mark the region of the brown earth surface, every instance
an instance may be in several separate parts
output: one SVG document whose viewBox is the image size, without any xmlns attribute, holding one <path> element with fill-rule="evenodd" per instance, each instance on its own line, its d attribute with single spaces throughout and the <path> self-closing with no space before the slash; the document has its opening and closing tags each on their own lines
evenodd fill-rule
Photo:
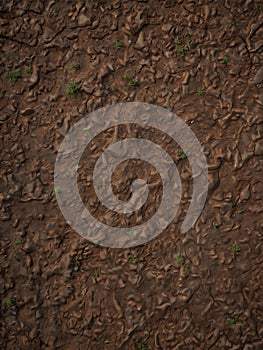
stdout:
<svg viewBox="0 0 263 350">
<path fill-rule="evenodd" d="M 226 349 L 263 350 L 262 231 L 262 138 L 263 74 L 262 61 L 263 39 L 263 4 L 261 0 L 125 1 L 114 0 L 102 1 L 22 1 L 0 1 L 1 91 L 0 110 L 1 178 L 0 188 L 1 296 L 1 349 L 95 349 L 99 350 L 126 349 L 162 349 L 167 350 Z M 57 204 L 53 179 L 56 154 L 69 128 L 87 114 L 107 105 L 129 101 L 147 102 L 170 109 L 189 125 L 204 148 L 209 170 L 209 193 L 204 209 L 194 228 L 183 234 L 179 232 L 192 194 L 191 169 L 187 159 L 180 159 L 178 145 L 171 143 L 163 133 L 134 125 L 130 128 L 125 125 L 106 131 L 94 140 L 95 148 L 86 150 L 82 158 L 79 179 L 80 193 L 87 207 L 102 221 L 112 220 L 113 216 L 97 200 L 92 183 L 84 183 L 92 174 L 92 167 L 103 149 L 116 140 L 128 137 L 142 137 L 160 144 L 173 158 L 181 175 L 183 195 L 177 216 L 164 232 L 146 244 L 128 249 L 105 248 L 85 240 L 67 224 Z M 152 185 L 147 207 L 136 216 L 117 218 L 121 225 L 132 225 L 149 218 L 158 207 L 161 199 L 161 180 L 154 168 L 139 161 L 124 162 L 113 174 L 113 190 L 120 199 L 129 199 L 131 181 L 138 176 L 148 180 Z M 68 83 L 74 81 L 81 89 L 75 97 L 66 94 Z"/>
</svg>

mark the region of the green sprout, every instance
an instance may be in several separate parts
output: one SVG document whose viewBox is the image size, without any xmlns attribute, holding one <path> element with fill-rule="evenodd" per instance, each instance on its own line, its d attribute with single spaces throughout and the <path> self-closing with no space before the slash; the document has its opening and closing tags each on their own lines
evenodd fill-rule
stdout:
<svg viewBox="0 0 263 350">
<path fill-rule="evenodd" d="M 232 248 L 231 249 L 233 256 L 235 257 L 240 251 L 241 250 L 239 245 L 237 244 L 233 244 Z"/>
<path fill-rule="evenodd" d="M 138 259 L 136 255 L 131 254 L 127 257 L 132 260 L 133 263 L 136 263 Z"/>
<path fill-rule="evenodd" d="M 146 344 L 142 340 L 138 340 L 136 341 L 137 349 L 140 350 L 148 350 L 148 348 Z"/>
<path fill-rule="evenodd" d="M 56 194 L 60 194 L 62 190 L 60 186 L 56 186 L 55 188 L 55 192 Z"/>
<path fill-rule="evenodd" d="M 94 275 L 96 278 L 100 276 L 101 274 L 101 270 L 100 269 L 96 269 L 94 272 Z"/>
<path fill-rule="evenodd" d="M 93 62 L 96 58 L 96 56 L 94 55 L 90 55 L 89 58 L 89 62 Z"/>
<path fill-rule="evenodd" d="M 235 315 L 231 318 L 230 323 L 231 325 L 235 325 L 238 321 L 238 317 L 239 316 Z"/>
<path fill-rule="evenodd" d="M 221 63 L 226 64 L 228 63 L 229 59 L 227 56 L 223 56 L 221 59 Z"/>
<path fill-rule="evenodd" d="M 177 37 L 174 39 L 174 43 L 177 45 L 180 45 L 181 43 L 180 39 Z"/>
<path fill-rule="evenodd" d="M 197 88 L 197 91 L 196 89 L 198 96 L 202 96 L 204 93 L 204 88 Z"/>
<path fill-rule="evenodd" d="M 117 50 L 121 48 L 122 46 L 121 42 L 117 40 L 115 43 L 115 47 Z"/>
<path fill-rule="evenodd" d="M 192 272 L 190 268 L 186 268 L 184 272 L 185 275 L 191 275 L 192 273 Z"/>
<path fill-rule="evenodd" d="M 137 80 L 131 78 L 129 74 L 125 74 L 123 77 L 126 81 L 127 79 L 127 86 L 130 87 L 137 86 L 138 84 Z"/>
<path fill-rule="evenodd" d="M 15 305 L 15 300 L 11 297 L 10 297 L 6 299 L 6 304 L 7 308 L 10 308 Z"/>
<path fill-rule="evenodd" d="M 178 151 L 179 159 L 183 159 L 182 160 L 187 158 L 187 156 L 185 152 L 183 152 L 185 151 L 181 149 Z"/>
<path fill-rule="evenodd" d="M 81 91 L 81 87 L 79 86 L 74 82 L 69 82 L 66 89 L 66 94 L 69 96 L 74 97 Z"/>
<path fill-rule="evenodd" d="M 20 260 L 19 256 L 15 253 L 13 255 L 16 260 L 19 261 L 20 261 Z"/>
<path fill-rule="evenodd" d="M 235 212 L 238 214 L 240 214 L 244 213 L 244 210 L 243 209 L 239 209 Z"/>
<path fill-rule="evenodd" d="M 25 241 L 21 238 L 17 238 L 15 242 L 17 244 L 23 244 L 24 242 Z"/>
<path fill-rule="evenodd" d="M 21 74 L 20 71 L 16 70 L 9 72 L 5 75 L 9 78 L 10 78 L 11 81 L 15 83 L 16 82 L 21 78 Z"/>
<path fill-rule="evenodd" d="M 215 231 L 217 231 L 217 230 L 219 226 L 219 224 L 218 224 L 214 222 L 213 221 L 212 226 Z"/>
<path fill-rule="evenodd" d="M 176 260 L 175 261 L 177 265 L 181 265 L 184 264 L 185 260 L 183 256 L 180 254 L 179 253 L 176 257 Z"/>
<path fill-rule="evenodd" d="M 174 40 L 174 42 L 176 46 L 176 52 L 178 57 L 182 59 L 183 57 L 184 59 L 185 53 L 185 52 L 189 50 L 190 49 L 190 45 L 191 43 L 188 39 L 187 44 L 188 45 L 183 45 L 178 37 L 177 36 Z"/>
<path fill-rule="evenodd" d="M 7 51 L 6 54 L 7 58 L 12 58 L 13 56 L 13 51 Z"/>
<path fill-rule="evenodd" d="M 77 71 L 80 70 L 80 63 L 78 62 L 73 62 L 71 65 L 70 69 L 73 70 Z"/>
<path fill-rule="evenodd" d="M 30 76 L 32 74 L 32 70 L 31 67 L 27 66 L 25 66 L 24 69 L 25 73 L 29 74 Z"/>
</svg>

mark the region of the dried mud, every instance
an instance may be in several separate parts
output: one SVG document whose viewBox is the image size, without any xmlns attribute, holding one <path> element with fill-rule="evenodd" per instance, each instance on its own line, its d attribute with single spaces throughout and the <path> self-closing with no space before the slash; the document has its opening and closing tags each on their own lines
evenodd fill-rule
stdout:
<svg viewBox="0 0 263 350">
<path fill-rule="evenodd" d="M 1 87 L 0 113 L 1 175 L 0 189 L 1 277 L 1 349 L 140 349 L 139 341 L 150 349 L 232 349 L 259 350 L 263 348 L 262 237 L 262 141 L 263 71 L 262 67 L 263 9 L 261 0 L 129 1 L 37 1 L 8 1 L 0 3 Z M 160 203 L 161 180 L 153 168 L 136 161 L 127 161 L 113 174 L 113 188 L 119 199 L 129 199 L 129 184 L 137 176 L 147 179 L 152 185 L 147 208 L 133 217 L 115 217 L 99 204 L 90 182 L 85 181 L 92 175 L 91 167 L 104 148 L 116 140 L 134 136 L 151 139 L 167 150 L 176 163 L 181 176 L 183 195 L 178 215 L 165 231 L 149 243 L 132 249 L 113 249 L 100 247 L 81 238 L 65 221 L 57 205 L 53 179 L 56 154 L 68 129 L 88 113 L 107 105 L 127 101 L 142 101 L 168 108 L 188 123 L 204 148 L 209 170 L 209 192 L 205 207 L 194 228 L 183 235 L 180 230 L 192 193 L 191 170 L 187 160 L 178 156 L 178 145 L 169 142 L 165 136 L 153 130 L 147 130 L 138 125 L 109 130 L 95 139 L 96 153 L 88 148 L 82 158 L 79 174 L 79 189 L 86 206 L 102 221 L 133 225 L 151 217 Z M 67 84 L 74 80 L 82 89 L 74 98 L 66 94 Z M 15 82 L 10 81 L 10 73 L 19 70 L 22 76 Z M 138 83 L 127 87 L 127 74 Z M 234 243 L 241 249 L 235 256 L 232 249 Z M 184 258 L 178 262 L 178 255 Z"/>
</svg>

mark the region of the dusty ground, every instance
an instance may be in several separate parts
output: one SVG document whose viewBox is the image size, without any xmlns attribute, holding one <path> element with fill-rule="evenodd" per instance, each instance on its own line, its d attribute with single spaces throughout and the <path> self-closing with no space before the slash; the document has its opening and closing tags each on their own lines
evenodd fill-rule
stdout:
<svg viewBox="0 0 263 350">
<path fill-rule="evenodd" d="M 0 10 L 1 21 L 0 38 L 1 51 L 0 104 L 1 180 L 0 184 L 1 278 L 1 349 L 165 349 L 233 349 L 258 350 L 263 348 L 262 271 L 262 139 L 263 71 L 262 67 L 263 9 L 261 0 L 233 1 L 172 1 L 67 1 L 24 1 L 1 1 Z M 203 146 L 209 166 L 209 194 L 204 210 L 194 229 L 182 235 L 179 231 L 191 196 L 191 172 L 187 159 L 179 159 L 177 145 L 170 147 L 169 152 L 176 162 L 181 175 L 184 195 L 177 218 L 162 234 L 147 244 L 131 249 L 119 250 L 99 247 L 84 240 L 67 225 L 57 205 L 53 183 L 54 165 L 57 151 L 69 127 L 88 113 L 106 105 L 124 101 L 143 101 L 169 108 L 189 124 Z M 135 174 L 151 178 L 156 185 L 150 197 L 149 214 L 158 206 L 160 179 L 150 168 L 135 163 Z M 161 134 L 149 132 L 138 127 L 129 132 L 123 127 L 118 130 L 119 138 L 136 136 L 152 139 L 165 147 L 166 143 Z M 80 173 L 80 185 L 82 196 L 89 208 L 89 197 L 83 182 L 85 171 L 90 171 L 88 155 L 93 156 L 88 149 Z M 110 143 L 114 131 L 110 130 L 96 141 L 101 148 Z M 74 98 L 66 94 L 68 83 L 74 81 L 81 89 Z M 116 173 L 114 185 L 117 193 L 124 191 Z M 103 207 L 93 213 L 104 219 Z M 124 164 L 128 174 L 132 171 L 133 164 Z M 127 87 L 133 78 L 138 83 Z M 128 184 L 131 180 L 128 175 L 124 180 Z"/>
</svg>

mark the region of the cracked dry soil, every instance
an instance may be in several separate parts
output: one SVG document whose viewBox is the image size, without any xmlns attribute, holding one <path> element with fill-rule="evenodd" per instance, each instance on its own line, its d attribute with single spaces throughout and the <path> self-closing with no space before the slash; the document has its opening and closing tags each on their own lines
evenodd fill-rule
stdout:
<svg viewBox="0 0 263 350">
<path fill-rule="evenodd" d="M 161 349 L 165 350 L 228 349 L 263 350 L 262 233 L 262 140 L 263 72 L 262 66 L 263 30 L 263 6 L 260 0 L 229 0 L 101 1 L 8 1 L 0 3 L 0 130 L 1 158 L 0 176 L 1 308 L 1 349 L 65 349 L 70 350 Z M 204 148 L 209 170 L 209 192 L 205 207 L 194 228 L 183 235 L 180 230 L 192 193 L 191 170 L 187 159 L 179 159 L 177 145 L 172 143 L 162 133 L 136 125 L 109 129 L 95 139 L 92 150 L 88 148 L 82 158 L 79 179 L 80 192 L 87 207 L 102 221 L 118 220 L 125 224 L 135 224 L 152 215 L 160 203 L 161 181 L 155 169 L 140 162 L 127 161 L 113 174 L 113 187 L 116 195 L 125 200 L 129 198 L 129 185 L 135 175 L 152 182 L 147 209 L 138 216 L 113 218 L 98 202 L 91 182 L 87 182 L 96 159 L 106 146 L 119 139 L 141 136 L 161 145 L 175 161 L 181 176 L 183 193 L 180 209 L 175 219 L 163 233 L 149 243 L 130 249 L 113 249 L 100 247 L 81 238 L 65 221 L 57 205 L 53 183 L 54 165 L 58 148 L 70 127 L 88 113 L 107 105 L 127 101 L 138 101 L 156 104 L 169 109 L 188 123 Z M 66 94 L 68 82 L 74 82 L 81 88 L 74 97 Z"/>
</svg>

